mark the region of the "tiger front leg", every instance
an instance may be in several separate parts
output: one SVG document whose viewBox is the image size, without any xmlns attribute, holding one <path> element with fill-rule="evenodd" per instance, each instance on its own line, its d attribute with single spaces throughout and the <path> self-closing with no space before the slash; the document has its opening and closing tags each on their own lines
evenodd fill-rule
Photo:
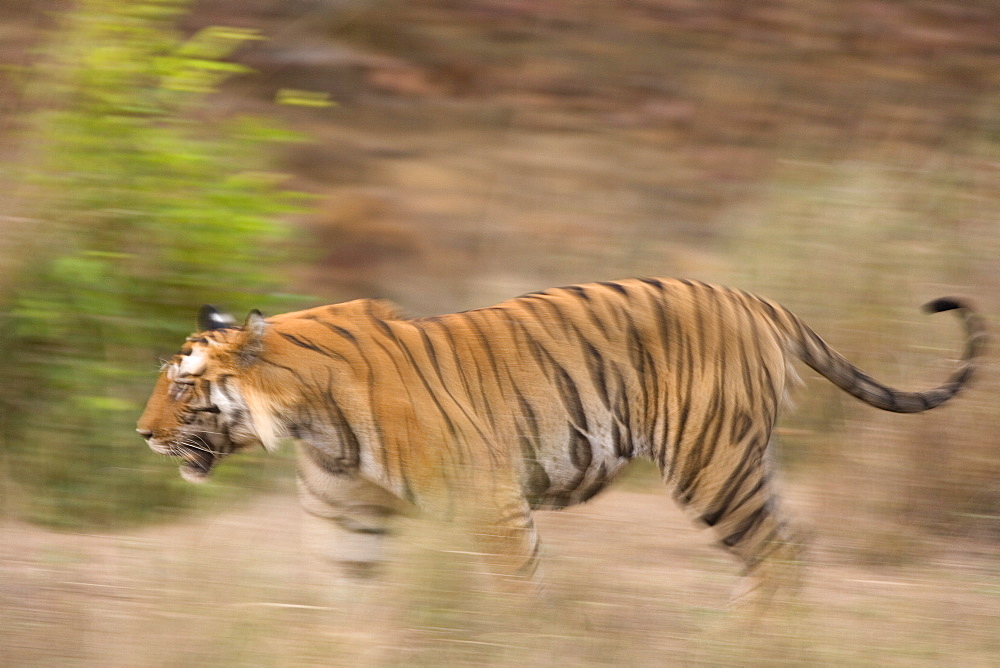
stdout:
<svg viewBox="0 0 1000 668">
<path fill-rule="evenodd" d="M 376 523 L 367 521 L 358 522 L 356 517 L 346 521 L 343 517 L 333 518 L 316 515 L 308 512 L 303 522 L 304 538 L 311 553 L 319 557 L 325 562 L 334 565 L 341 574 L 353 578 L 365 579 L 377 575 L 383 560 L 384 544 L 388 529 Z"/>
<path fill-rule="evenodd" d="M 304 524 L 305 538 L 311 551 L 326 562 L 334 564 L 342 574 L 356 578 L 365 578 L 376 574 L 383 559 L 384 546 L 393 517 L 399 512 L 401 504 L 398 499 L 381 488 L 361 478 L 346 474 L 334 475 L 319 469 L 310 458 L 299 456 L 297 480 L 300 504 L 307 514 Z"/>
<path fill-rule="evenodd" d="M 487 573 L 501 591 L 518 594 L 542 594 L 540 559 L 540 543 L 529 506 L 523 499 L 500 508 L 496 512 L 479 515 L 470 522 L 472 536 Z"/>
</svg>

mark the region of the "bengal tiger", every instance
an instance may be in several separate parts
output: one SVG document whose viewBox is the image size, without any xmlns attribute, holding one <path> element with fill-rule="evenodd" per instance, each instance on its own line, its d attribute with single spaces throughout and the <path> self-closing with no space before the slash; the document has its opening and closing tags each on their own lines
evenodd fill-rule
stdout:
<svg viewBox="0 0 1000 668">
<path fill-rule="evenodd" d="M 342 539 L 330 554 L 363 570 L 377 562 L 378 546 L 394 513 L 413 507 L 463 521 L 494 572 L 518 582 L 533 581 L 540 547 L 531 515 L 534 509 L 557 509 L 586 501 L 604 488 L 627 463 L 636 458 L 652 459 L 678 503 L 715 532 L 722 545 L 740 560 L 751 584 L 767 571 L 763 564 L 797 559 L 798 539 L 780 510 L 769 472 L 769 441 L 798 358 L 846 392 L 879 410 L 919 413 L 945 403 L 968 383 L 986 336 L 980 317 L 962 299 L 942 298 L 925 305 L 927 312 L 956 311 L 964 323 L 967 338 L 962 358 L 944 384 L 923 392 L 900 392 L 873 379 L 837 353 L 795 315 L 773 301 L 738 290 L 687 280 L 645 278 L 562 287 L 531 293 L 486 308 L 430 317 L 407 318 L 385 300 L 359 300 L 269 317 L 252 310 L 242 326 L 208 305 L 201 309 L 198 330 L 163 367 L 137 430 L 155 452 L 180 457 L 183 478 L 203 481 L 222 457 L 254 445 L 273 451 L 284 438 L 296 440 L 299 496 L 306 513 L 328 520 Z"/>
</svg>

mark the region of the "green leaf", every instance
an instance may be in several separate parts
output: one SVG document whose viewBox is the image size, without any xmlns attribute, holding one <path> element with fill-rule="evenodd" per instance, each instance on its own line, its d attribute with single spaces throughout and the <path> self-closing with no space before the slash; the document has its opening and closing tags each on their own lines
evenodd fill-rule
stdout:
<svg viewBox="0 0 1000 668">
<path fill-rule="evenodd" d="M 276 103 L 294 106 L 315 107 L 319 108 L 336 106 L 338 104 L 329 99 L 330 95 L 322 92 L 283 88 L 278 91 L 276 95 Z"/>
</svg>

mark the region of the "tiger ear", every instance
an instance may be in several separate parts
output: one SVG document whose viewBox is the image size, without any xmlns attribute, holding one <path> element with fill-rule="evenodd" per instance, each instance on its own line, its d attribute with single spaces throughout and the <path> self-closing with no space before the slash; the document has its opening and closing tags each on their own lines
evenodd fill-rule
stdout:
<svg viewBox="0 0 1000 668">
<path fill-rule="evenodd" d="M 222 329 L 234 327 L 236 323 L 235 319 L 230 315 L 219 311 L 212 305 L 207 304 L 202 306 L 198 313 L 197 322 L 198 331 L 206 331 Z"/>
<path fill-rule="evenodd" d="M 251 366 L 263 352 L 263 337 L 267 324 L 265 318 L 259 310 L 254 309 L 250 311 L 243 326 L 244 338 L 239 354 L 240 362 L 245 366 Z"/>
</svg>

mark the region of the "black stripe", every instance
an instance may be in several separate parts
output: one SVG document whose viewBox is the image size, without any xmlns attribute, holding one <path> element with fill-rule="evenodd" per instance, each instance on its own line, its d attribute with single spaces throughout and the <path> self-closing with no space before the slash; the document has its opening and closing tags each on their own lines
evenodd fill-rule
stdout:
<svg viewBox="0 0 1000 668">
<path fill-rule="evenodd" d="M 617 456 L 631 459 L 634 454 L 634 445 L 631 435 L 632 431 L 630 405 L 621 368 L 614 364 L 610 377 L 614 383 L 613 396 L 613 405 L 611 411 L 613 430 L 615 437 L 615 451 Z"/>
<path fill-rule="evenodd" d="M 432 338 L 423 326 L 418 328 L 426 351 L 441 387 L 453 403 L 475 429 L 483 443 L 493 443 L 493 438 L 483 430 L 481 424 L 470 411 L 470 406 L 460 398 L 456 397 L 443 373 Z M 413 355 L 409 355 L 411 362 L 416 366 L 416 361 Z M 428 385 L 428 392 L 434 391 Z M 461 363 L 457 366 L 461 369 Z"/>
<path fill-rule="evenodd" d="M 483 350 L 484 355 L 489 362 L 497 387 L 500 387 L 500 371 L 497 363 L 497 359 L 488 336 L 477 321 L 477 317 L 474 317 L 475 312 L 470 312 L 465 315 L 479 343 Z M 503 314 L 510 320 L 509 316 L 504 310 Z M 513 323 L 510 328 L 513 330 Z"/>
<path fill-rule="evenodd" d="M 425 329 L 421 327 L 419 331 L 424 347 L 426 353 L 431 363 L 437 371 L 439 379 L 443 385 L 444 384 L 444 380 L 438 359 L 437 354 L 430 336 Z"/>
<path fill-rule="evenodd" d="M 620 283 L 616 282 L 600 282 L 599 284 L 606 287 L 618 292 L 626 297 L 629 297 L 629 293 L 625 287 L 625 286 Z"/>
<path fill-rule="evenodd" d="M 577 327 L 580 320 L 580 314 L 586 316 L 590 323 L 605 339 L 609 338 L 608 324 L 599 317 L 594 307 L 595 304 L 601 302 L 595 302 L 587 286 L 574 285 L 560 288 L 569 293 L 569 297 L 576 298 L 576 302 L 569 303 L 565 300 L 555 299 L 546 300 L 547 304 L 558 312 L 558 316 L 563 322 L 572 323 Z M 565 309 L 566 305 L 572 308 L 568 313 Z M 595 297 L 601 298 L 599 292 Z"/>
<path fill-rule="evenodd" d="M 699 344 L 703 344 L 705 340 L 705 329 L 703 301 L 706 298 L 692 290 L 692 294 L 694 317 L 694 335 L 688 337 L 693 346 Z"/>
<path fill-rule="evenodd" d="M 534 442 L 523 431 L 520 425 L 518 425 L 518 439 L 525 468 L 525 479 L 522 483 L 525 495 L 531 505 L 537 505 L 545 496 L 551 487 L 551 479 L 543 465 L 537 458 Z"/>
<path fill-rule="evenodd" d="M 577 469 L 581 471 L 586 471 L 590 466 L 593 461 L 593 455 L 592 446 L 588 438 L 584 433 L 570 425 L 570 441 L 568 450 L 571 464 Z"/>
<path fill-rule="evenodd" d="M 593 481 L 590 486 L 577 493 L 578 503 L 585 503 L 602 491 L 608 485 L 608 477 L 605 465 L 601 464 Z"/>
<path fill-rule="evenodd" d="M 284 365 L 279 364 L 262 356 L 257 358 L 260 363 L 267 364 L 283 370 L 290 374 L 300 383 L 304 385 L 306 384 L 305 378 L 296 370 Z"/>
<path fill-rule="evenodd" d="M 550 335 L 554 334 L 548 326 L 553 320 L 559 324 L 563 333 L 568 336 L 570 332 L 570 326 L 572 319 L 568 317 L 558 306 L 556 300 L 549 298 L 521 302 L 521 305 L 528 309 L 535 317 L 535 322 L 540 326 L 544 327 Z M 539 304 L 543 304 L 548 308 L 551 313 L 551 319 L 538 311 Z"/>
<path fill-rule="evenodd" d="M 332 418 L 333 425 L 339 433 L 342 448 L 341 459 L 347 466 L 354 468 L 359 466 L 361 446 L 357 432 L 333 397 L 334 390 L 331 376 L 327 389 L 328 399 L 324 404 Z"/>
<path fill-rule="evenodd" d="M 761 364 L 760 366 L 763 383 L 766 393 L 761 389 L 755 393 L 761 398 L 761 403 L 766 411 L 766 415 L 768 428 L 772 428 L 776 422 L 778 409 L 778 397 L 776 391 L 776 382 L 772 375 L 770 370 L 766 364 Z M 757 359 L 762 359 L 759 350 Z"/>
<path fill-rule="evenodd" d="M 436 319 L 429 324 L 436 326 L 443 335 L 447 343 L 446 347 L 450 354 L 462 388 L 465 398 L 474 406 L 477 397 L 482 395 L 481 391 L 473 392 L 469 382 L 468 375 L 469 371 L 467 362 L 461 358 L 456 341 L 450 329 L 442 319 Z M 493 410 L 479 411 L 479 415 L 485 412 L 491 427 L 495 429 Z M 425 338 L 425 345 L 430 345 L 429 335 L 422 330 L 422 334 Z M 475 367 L 477 374 L 481 376 L 478 366 L 478 362 L 473 358 L 472 363 Z M 482 388 L 481 380 L 478 387 Z"/>
<path fill-rule="evenodd" d="M 693 394 L 694 366 L 688 338 L 685 332 L 679 332 L 680 335 L 676 337 L 678 348 L 678 354 L 674 360 L 677 369 L 675 391 L 678 401 L 678 418 L 676 426 L 676 431 L 672 439 L 676 452 L 681 452 L 685 446 L 684 436 L 690 415 Z M 674 476 L 673 464 L 677 464 L 677 454 L 672 458 L 670 476 L 672 480 Z"/>
<path fill-rule="evenodd" d="M 734 531 L 722 539 L 722 543 L 730 548 L 734 547 L 761 524 L 767 513 L 765 509 L 767 506 L 763 506 L 740 523 Z"/>
<path fill-rule="evenodd" d="M 716 510 L 703 513 L 702 520 L 712 526 L 725 516 L 741 487 L 748 477 L 756 473 L 764 474 L 760 469 L 763 465 L 760 455 L 758 443 L 752 441 L 745 449 L 740 462 L 727 479 L 709 507 Z"/>
<path fill-rule="evenodd" d="M 575 296 L 585 301 L 590 301 L 590 296 L 587 290 L 584 286 L 576 285 L 563 287 L 563 289 L 570 292 Z"/>
<path fill-rule="evenodd" d="M 375 410 L 374 400 L 376 393 L 375 374 L 371 373 L 369 380 L 369 395 L 372 402 L 374 419 L 372 424 L 379 430 L 380 440 L 382 447 L 384 468 L 387 474 L 391 476 L 390 465 L 388 454 L 390 449 L 381 420 Z M 392 364 L 399 380 L 398 386 L 407 394 L 407 405 L 411 407 L 416 405 L 409 385 L 397 358 L 379 339 L 372 338 L 372 342 L 379 347 Z M 400 478 L 404 486 L 405 490 L 409 490 L 408 482 L 405 478 L 405 473 L 402 458 L 402 450 L 394 443 L 397 456 L 397 462 L 400 474 Z M 393 424 L 394 431 L 398 432 L 400 428 L 398 424 Z M 380 364 L 379 368 L 384 369 L 385 364 Z"/>
<path fill-rule="evenodd" d="M 768 483 L 767 475 L 761 475 L 757 482 L 738 499 L 730 503 L 728 510 L 725 514 L 730 515 L 736 512 L 762 490 Z"/>
<path fill-rule="evenodd" d="M 571 492 L 577 489 L 586 477 L 587 471 L 593 461 L 593 455 L 591 443 L 583 433 L 569 424 L 569 441 L 567 446 L 570 462 L 577 471 L 577 475 L 565 486 Z"/>
<path fill-rule="evenodd" d="M 233 377 L 231 374 L 225 374 L 218 377 L 215 382 L 215 385 L 226 398 L 228 400 L 233 403 L 237 403 L 237 398 L 233 393 L 230 387 L 230 382 Z"/>
<path fill-rule="evenodd" d="M 286 332 L 278 332 L 283 338 L 297 346 L 325 355 L 327 354 L 316 344 L 311 341 Z"/>
<path fill-rule="evenodd" d="M 610 399 L 607 385 L 607 381 L 604 361 L 602 355 L 590 341 L 583 337 L 582 333 L 576 330 L 579 337 L 584 345 L 585 357 L 585 362 L 590 375 L 592 384 L 596 391 L 597 395 L 605 409 L 610 410 Z"/>
<path fill-rule="evenodd" d="M 647 406 L 646 424 L 651 428 L 650 439 L 652 447 L 657 448 L 654 452 L 658 464 L 662 472 L 666 472 L 668 448 L 671 441 L 670 432 L 671 426 L 668 403 L 670 398 L 669 391 L 674 387 L 673 383 L 660 384 L 660 374 L 655 371 L 655 364 L 650 357 L 650 368 L 654 370 L 650 378 L 641 380 L 643 387 L 653 386 L 652 412 Z M 669 375 L 673 370 L 672 366 L 671 343 L 679 337 L 669 334 L 676 320 L 668 317 L 668 305 L 663 284 L 659 283 L 660 293 L 649 292 L 650 308 L 655 317 L 659 348 L 659 358 L 667 364 L 665 374 Z M 662 437 L 657 443 L 656 438 L 657 428 L 662 421 Z M 659 390 L 661 385 L 665 390 L 661 398 Z M 644 390 L 644 396 L 649 395 Z"/>
<path fill-rule="evenodd" d="M 343 327 L 335 324 L 319 320 L 318 323 L 340 336 L 356 344 L 358 343 L 357 339 L 353 333 Z"/>
<path fill-rule="evenodd" d="M 753 425 L 753 420 L 744 410 L 738 410 L 732 419 L 731 425 L 730 440 L 731 446 L 735 447 L 740 443 L 749 432 Z"/>
<path fill-rule="evenodd" d="M 758 297 L 756 301 L 766 310 L 769 317 L 776 325 L 779 324 L 779 316 L 777 311 L 773 305 L 769 301 L 762 299 Z"/>
<path fill-rule="evenodd" d="M 629 321 L 627 332 L 627 347 L 629 358 L 629 366 L 634 370 L 636 377 L 635 386 L 640 394 L 634 404 L 627 395 L 623 384 L 619 405 L 623 407 L 622 418 L 630 430 L 638 430 L 634 433 L 646 434 L 646 430 L 655 428 L 649 416 L 657 414 L 650 412 L 650 389 L 657 393 L 657 380 L 652 370 L 653 362 L 634 323 Z M 649 432 L 648 439 L 651 443 L 655 436 L 654 430 Z"/>
<path fill-rule="evenodd" d="M 392 329 L 387 322 L 378 318 L 374 316 L 370 316 L 372 322 L 374 322 L 383 333 L 391 338 L 396 339 L 395 335 Z"/>
<path fill-rule="evenodd" d="M 725 400 L 726 377 L 726 368 L 728 360 L 719 358 L 714 363 L 714 374 L 713 395 L 714 405 L 710 405 L 705 417 L 706 422 L 712 424 L 712 430 L 705 428 L 698 438 L 701 452 L 700 463 L 700 468 L 705 469 L 710 467 L 729 414 L 729 402 Z M 716 295 L 713 299 L 715 324 L 718 328 L 724 317 L 721 310 L 722 302 Z M 720 337 L 725 335 L 720 329 Z M 697 490 L 692 489 L 692 496 Z M 719 414 L 712 414 L 715 410 Z"/>
<path fill-rule="evenodd" d="M 652 277 L 646 277 L 638 279 L 642 282 L 655 288 L 662 293 L 664 289 L 664 284 L 659 279 Z"/>
<path fill-rule="evenodd" d="M 334 458 L 328 455 L 315 446 L 309 444 L 302 448 L 310 460 L 328 474 L 336 476 L 344 474 L 347 469 L 343 460 Z"/>
<path fill-rule="evenodd" d="M 427 395 L 434 403 L 458 452 L 459 462 L 464 464 L 467 460 L 464 451 L 468 449 L 468 445 L 463 438 L 454 420 L 444 406 L 439 395 L 440 393 L 436 391 L 427 375 L 418 363 L 412 351 L 406 343 L 393 334 L 390 329 L 390 338 L 405 357 L 411 370 L 421 382 Z M 441 387 L 463 413 L 467 413 L 463 404 L 455 400 L 444 383 L 438 368 L 436 374 L 441 382 Z M 481 430 L 473 419 L 474 425 L 486 444 L 493 442 Z"/>
<path fill-rule="evenodd" d="M 666 358 L 673 368 L 672 376 L 675 381 L 671 387 L 677 408 L 678 419 L 672 435 L 669 428 L 673 425 L 667 425 L 663 447 L 673 443 L 675 452 L 679 452 L 684 445 L 683 437 L 690 411 L 693 367 L 690 355 L 686 332 L 680 318 L 675 314 L 666 320 L 668 328 L 668 344 L 664 351 Z M 676 459 L 676 453 L 671 459 L 671 467 L 666 468 L 667 452 L 662 452 L 661 457 L 663 470 L 668 472 L 668 479 L 672 480 L 674 471 L 672 465 Z M 684 285 L 691 286 L 690 281 L 681 281 Z M 663 414 L 670 413 L 668 408 Z"/>
<path fill-rule="evenodd" d="M 554 368 L 557 387 L 565 409 L 570 416 L 576 428 L 582 432 L 589 432 L 586 412 L 578 389 L 568 371 L 552 359 L 552 364 Z"/>
<path fill-rule="evenodd" d="M 726 409 L 717 384 L 713 389 L 699 432 L 694 438 L 682 472 L 677 481 L 677 487 L 680 493 L 687 499 L 693 498 L 697 492 L 697 483 L 701 476 L 708 466 L 714 453 L 715 446 L 722 428 L 723 415 L 718 414 Z"/>
</svg>

